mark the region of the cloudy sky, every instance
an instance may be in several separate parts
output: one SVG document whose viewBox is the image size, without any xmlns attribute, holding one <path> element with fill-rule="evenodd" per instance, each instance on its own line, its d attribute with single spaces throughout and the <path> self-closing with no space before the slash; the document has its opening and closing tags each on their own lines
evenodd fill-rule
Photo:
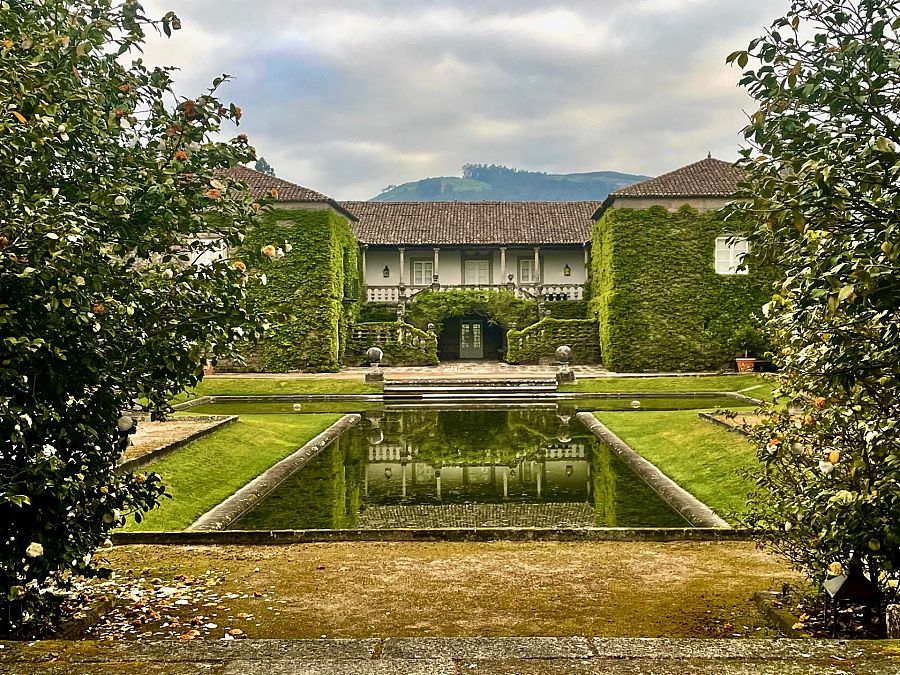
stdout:
<svg viewBox="0 0 900 675">
<path fill-rule="evenodd" d="M 724 64 L 725 55 L 744 46 L 789 5 L 785 0 L 144 0 L 150 15 L 174 9 L 184 26 L 170 40 L 153 38 L 146 51 L 147 62 L 181 67 L 176 77 L 179 93 L 196 96 L 214 76 L 227 72 L 236 78 L 222 93 L 245 111 L 242 129 L 282 177 L 343 199 L 368 199 L 387 185 L 438 175 L 459 175 L 462 163 L 492 163 L 551 172 L 609 170 L 656 175 L 704 157 L 708 151 L 723 159 L 736 159 L 740 129 L 753 102 L 735 85 L 740 73 Z"/>
</svg>

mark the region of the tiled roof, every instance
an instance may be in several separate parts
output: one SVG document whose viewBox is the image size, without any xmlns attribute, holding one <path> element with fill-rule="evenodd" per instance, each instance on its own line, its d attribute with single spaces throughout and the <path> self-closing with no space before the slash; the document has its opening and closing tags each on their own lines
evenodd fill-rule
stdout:
<svg viewBox="0 0 900 675">
<path fill-rule="evenodd" d="M 352 220 L 354 216 L 333 199 L 319 192 L 255 170 L 239 165 L 222 171 L 232 177 L 248 184 L 252 196 L 257 199 L 270 198 L 272 189 L 277 190 L 276 202 L 292 202 L 325 203 L 332 206 Z"/>
<path fill-rule="evenodd" d="M 223 171 L 225 173 L 248 184 L 254 198 L 268 197 L 272 189 L 278 189 L 276 201 L 299 202 L 326 202 L 330 199 L 325 195 L 316 191 L 246 167 L 239 165 Z"/>
<path fill-rule="evenodd" d="M 376 245 L 509 245 L 583 244 L 591 239 L 591 214 L 600 206 L 600 202 L 341 202 L 343 206 L 357 216 L 358 222 L 353 225 L 359 242 Z"/>
<path fill-rule="evenodd" d="M 742 170 L 727 162 L 710 157 L 648 180 L 621 189 L 609 195 L 613 199 L 624 197 L 730 197 L 737 191 L 737 183 L 746 176 Z"/>
</svg>

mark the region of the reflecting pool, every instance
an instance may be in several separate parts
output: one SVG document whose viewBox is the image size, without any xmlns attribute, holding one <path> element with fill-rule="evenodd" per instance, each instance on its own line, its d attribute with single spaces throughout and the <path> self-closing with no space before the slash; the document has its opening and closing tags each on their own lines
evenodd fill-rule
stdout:
<svg viewBox="0 0 900 675">
<path fill-rule="evenodd" d="M 689 525 L 573 416 L 574 409 L 545 407 L 438 410 L 425 408 L 372 410 L 362 412 L 362 421 L 324 449 L 232 525 L 230 529 L 359 529 L 461 527 L 609 527 L 685 527 Z"/>
</svg>

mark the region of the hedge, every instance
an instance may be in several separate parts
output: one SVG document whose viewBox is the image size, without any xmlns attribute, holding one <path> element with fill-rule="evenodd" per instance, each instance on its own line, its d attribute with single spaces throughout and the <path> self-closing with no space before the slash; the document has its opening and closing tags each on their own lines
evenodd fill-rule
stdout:
<svg viewBox="0 0 900 675">
<path fill-rule="evenodd" d="M 584 319 L 589 318 L 589 308 L 588 301 L 584 300 L 570 300 L 566 301 L 559 301 L 545 302 L 544 309 L 551 311 L 551 318 L 566 319 Z"/>
<path fill-rule="evenodd" d="M 367 350 L 374 345 L 381 348 L 384 353 L 383 364 L 390 366 L 417 365 L 435 365 L 439 363 L 437 351 L 437 339 L 434 333 L 426 332 L 408 324 L 395 322 L 378 322 L 358 323 L 352 330 L 345 357 L 346 363 L 350 365 L 368 365 Z"/>
<path fill-rule="evenodd" d="M 737 351 L 734 338 L 753 324 L 753 316 L 769 298 L 773 270 L 752 269 L 750 275 L 721 275 L 714 272 L 715 237 L 735 233 L 735 225 L 723 222 L 720 213 L 701 214 L 686 205 L 673 214 L 660 206 L 647 209 L 610 208 L 594 226 L 592 268 L 593 296 L 591 302 L 592 315 L 597 317 L 604 364 L 613 371 L 696 371 L 732 367 Z"/>
<path fill-rule="evenodd" d="M 597 363 L 600 359 L 597 322 L 585 319 L 557 319 L 550 317 L 542 320 L 522 330 L 510 330 L 507 335 L 507 347 L 506 360 L 511 363 L 535 363 L 542 359 L 555 359 L 555 350 L 562 345 L 568 345 L 572 350 L 572 363 Z"/>
<path fill-rule="evenodd" d="M 314 372 L 336 372 L 343 359 L 345 347 L 359 310 L 359 278 L 358 245 L 351 232 L 348 221 L 333 211 L 304 209 L 286 210 L 274 209 L 248 236 L 240 253 L 251 267 L 260 269 L 267 277 L 266 286 L 252 279 L 251 301 L 257 309 L 271 313 L 271 325 L 254 354 L 264 372 L 284 372 L 297 369 Z M 271 260 L 259 252 L 265 245 L 291 249 L 283 258 Z"/>
<path fill-rule="evenodd" d="M 397 321 L 397 310 L 396 306 L 373 303 L 364 303 L 360 308 L 358 320 L 361 323 L 384 322 L 393 322 Z"/>
<path fill-rule="evenodd" d="M 414 296 L 407 309 L 407 320 L 421 328 L 426 328 L 429 323 L 435 324 L 435 331 L 440 334 L 444 319 L 474 314 L 484 316 L 491 322 L 507 328 L 514 322 L 519 326 L 525 326 L 537 321 L 537 302 L 532 299 L 517 299 L 512 292 L 505 290 L 473 289 L 452 289 L 444 291 L 422 291 Z"/>
</svg>

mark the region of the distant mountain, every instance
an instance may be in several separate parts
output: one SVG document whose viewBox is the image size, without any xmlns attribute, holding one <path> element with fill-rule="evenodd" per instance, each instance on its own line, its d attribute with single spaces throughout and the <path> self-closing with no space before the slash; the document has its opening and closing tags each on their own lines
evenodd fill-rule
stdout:
<svg viewBox="0 0 900 675">
<path fill-rule="evenodd" d="M 553 174 L 515 169 L 500 165 L 465 164 L 462 177 L 435 177 L 388 187 L 371 201 L 601 201 L 610 193 L 632 184 L 646 180 L 648 176 L 606 171 L 566 174 Z"/>
</svg>

